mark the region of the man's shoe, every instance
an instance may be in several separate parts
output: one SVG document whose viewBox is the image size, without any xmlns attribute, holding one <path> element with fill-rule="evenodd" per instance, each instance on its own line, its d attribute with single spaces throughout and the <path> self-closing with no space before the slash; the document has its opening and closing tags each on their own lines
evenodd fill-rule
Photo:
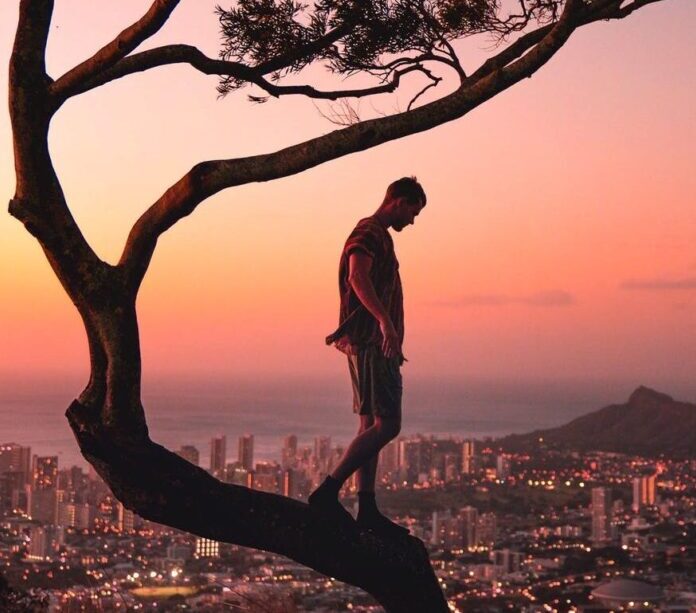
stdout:
<svg viewBox="0 0 696 613">
<path fill-rule="evenodd" d="M 355 521 L 353 517 L 342 505 L 335 496 L 327 495 L 321 489 L 317 489 L 309 496 L 308 501 L 309 506 L 320 514 L 338 522 L 347 524 L 354 525 Z"/>
</svg>

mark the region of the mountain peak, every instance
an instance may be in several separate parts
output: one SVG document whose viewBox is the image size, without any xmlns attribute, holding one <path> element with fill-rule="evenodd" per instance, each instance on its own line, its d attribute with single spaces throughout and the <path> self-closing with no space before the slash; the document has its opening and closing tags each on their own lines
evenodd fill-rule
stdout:
<svg viewBox="0 0 696 613">
<path fill-rule="evenodd" d="M 639 386 L 630 396 L 628 402 L 629 405 L 644 404 L 654 404 L 669 403 L 673 402 L 673 398 L 668 395 L 644 386 Z"/>
</svg>

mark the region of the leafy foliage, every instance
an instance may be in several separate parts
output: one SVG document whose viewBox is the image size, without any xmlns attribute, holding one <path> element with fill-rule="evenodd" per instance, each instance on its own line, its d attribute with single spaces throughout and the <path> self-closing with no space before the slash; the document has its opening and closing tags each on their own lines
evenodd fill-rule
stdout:
<svg viewBox="0 0 696 613">
<path fill-rule="evenodd" d="M 497 0 L 377 0 L 370 2 L 359 0 L 319 0 L 311 4 L 302 4 L 293 0 L 240 0 L 230 9 L 217 8 L 222 30 L 223 46 L 220 55 L 222 59 L 236 61 L 271 75 L 275 81 L 290 73 L 296 73 L 316 61 L 324 62 L 332 72 L 348 75 L 363 71 L 387 78 L 400 68 L 427 61 L 444 63 L 456 68 L 461 68 L 450 42 L 476 34 L 489 34 L 498 40 L 523 29 L 531 22 L 541 23 L 555 20 L 563 0 L 520 0 L 515 3 Z M 223 77 L 218 88 L 223 95 L 241 87 L 246 82 L 232 77 Z"/>
</svg>

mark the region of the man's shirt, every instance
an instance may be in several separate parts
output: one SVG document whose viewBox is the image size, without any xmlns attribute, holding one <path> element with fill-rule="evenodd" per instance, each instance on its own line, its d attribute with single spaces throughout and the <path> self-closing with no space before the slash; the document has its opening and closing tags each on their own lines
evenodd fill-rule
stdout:
<svg viewBox="0 0 696 613">
<path fill-rule="evenodd" d="M 338 349 L 347 354 L 357 354 L 359 349 L 372 345 L 382 345 L 382 336 L 378 322 L 362 303 L 354 291 L 349 281 L 349 258 L 351 253 L 358 251 L 365 253 L 372 259 L 370 277 L 377 296 L 389 315 L 401 342 L 403 343 L 404 329 L 403 297 L 398 262 L 395 254 L 393 241 L 387 229 L 374 217 L 369 217 L 359 221 L 347 240 L 342 252 L 339 267 L 339 285 L 340 299 L 339 328 L 326 338 L 326 343 L 335 345 Z"/>
</svg>

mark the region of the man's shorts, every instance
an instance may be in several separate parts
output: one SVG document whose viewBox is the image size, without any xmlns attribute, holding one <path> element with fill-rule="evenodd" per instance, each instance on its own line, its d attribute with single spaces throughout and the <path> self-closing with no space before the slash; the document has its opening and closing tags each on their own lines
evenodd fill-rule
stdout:
<svg viewBox="0 0 696 613">
<path fill-rule="evenodd" d="M 353 411 L 360 415 L 370 415 L 391 418 L 401 418 L 402 388 L 402 377 L 400 371 L 401 357 L 386 358 L 378 345 L 359 349 L 358 355 L 349 355 L 348 359 L 353 391 Z"/>
</svg>

